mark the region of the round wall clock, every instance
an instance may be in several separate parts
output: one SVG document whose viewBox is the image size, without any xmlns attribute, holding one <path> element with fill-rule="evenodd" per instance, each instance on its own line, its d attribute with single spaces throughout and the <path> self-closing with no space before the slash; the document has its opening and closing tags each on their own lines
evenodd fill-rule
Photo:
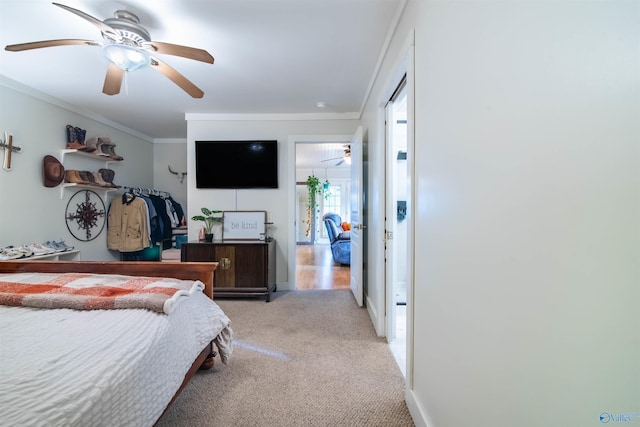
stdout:
<svg viewBox="0 0 640 427">
<path fill-rule="evenodd" d="M 102 231 L 104 227 L 106 214 L 104 202 L 98 194 L 90 190 L 83 190 L 77 192 L 70 198 L 66 208 L 65 217 L 67 227 L 70 233 L 77 239 L 81 241 L 89 241 L 95 239 Z"/>
</svg>

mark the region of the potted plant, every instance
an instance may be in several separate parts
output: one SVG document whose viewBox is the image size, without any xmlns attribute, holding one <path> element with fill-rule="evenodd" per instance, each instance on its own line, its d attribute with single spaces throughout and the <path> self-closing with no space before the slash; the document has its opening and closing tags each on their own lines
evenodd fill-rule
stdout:
<svg viewBox="0 0 640 427">
<path fill-rule="evenodd" d="M 201 211 L 203 215 L 197 215 L 190 218 L 195 221 L 200 221 L 204 223 L 205 237 L 205 241 L 210 242 L 213 240 L 213 229 L 214 225 L 218 224 L 222 224 L 223 220 L 222 213 L 224 211 L 218 210 L 211 210 L 207 208 L 203 207 Z"/>
</svg>

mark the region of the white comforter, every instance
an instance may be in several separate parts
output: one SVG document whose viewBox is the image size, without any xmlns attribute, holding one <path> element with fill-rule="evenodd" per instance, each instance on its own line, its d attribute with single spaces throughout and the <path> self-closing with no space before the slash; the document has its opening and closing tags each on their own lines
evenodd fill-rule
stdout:
<svg viewBox="0 0 640 427">
<path fill-rule="evenodd" d="M 197 355 L 216 336 L 222 341 L 218 347 L 225 361 L 230 354 L 232 333 L 229 319 L 215 303 L 200 292 L 180 302 L 169 316 L 142 309 L 79 311 L 68 309 L 51 310 L 20 307 L 0 306 L 0 426 L 150 426 L 158 419 L 177 390 Z"/>
</svg>

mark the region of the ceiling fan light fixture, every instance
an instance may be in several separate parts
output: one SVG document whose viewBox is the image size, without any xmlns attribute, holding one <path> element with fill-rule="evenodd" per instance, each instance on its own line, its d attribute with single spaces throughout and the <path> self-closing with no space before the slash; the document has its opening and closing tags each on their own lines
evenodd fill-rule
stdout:
<svg viewBox="0 0 640 427">
<path fill-rule="evenodd" d="M 120 44 L 108 44 L 103 47 L 103 53 L 106 58 L 121 69 L 130 72 L 148 66 L 151 62 L 151 58 L 148 52 L 134 47 Z"/>
<path fill-rule="evenodd" d="M 99 29 L 105 41 L 104 45 L 96 41 L 77 39 L 68 39 L 46 40 L 5 46 L 5 50 L 15 52 L 56 46 L 77 45 L 103 46 L 102 53 L 109 62 L 108 68 L 103 87 L 103 93 L 107 95 L 119 94 L 123 80 L 126 88 L 126 72 L 132 71 L 149 66 L 169 79 L 194 98 L 200 98 L 204 97 L 204 92 L 185 77 L 173 68 L 151 55 L 155 53 L 171 55 L 213 64 L 215 59 L 205 50 L 192 47 L 160 42 L 153 42 L 147 30 L 140 24 L 140 20 L 134 13 L 124 10 L 116 10 L 113 18 L 109 18 L 102 21 L 80 10 L 54 2 L 54 5 L 78 16 Z"/>
</svg>

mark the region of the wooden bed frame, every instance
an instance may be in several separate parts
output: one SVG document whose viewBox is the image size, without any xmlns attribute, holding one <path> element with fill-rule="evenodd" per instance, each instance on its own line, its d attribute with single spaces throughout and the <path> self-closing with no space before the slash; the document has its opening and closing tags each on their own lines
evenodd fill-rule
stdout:
<svg viewBox="0 0 640 427">
<path fill-rule="evenodd" d="M 45 272 L 66 273 L 71 272 L 105 274 L 118 274 L 136 276 L 164 277 L 191 280 L 201 280 L 205 286 L 204 293 L 213 299 L 213 283 L 214 271 L 219 263 L 213 262 L 190 262 L 172 263 L 150 262 L 143 261 L 137 262 L 125 262 L 115 261 L 111 262 L 95 261 L 0 261 L 0 273 L 33 272 Z"/>
<path fill-rule="evenodd" d="M 172 263 L 150 262 L 143 261 L 139 262 L 125 262 L 115 261 L 111 262 L 93 261 L 0 261 L 0 273 L 40 272 L 61 273 L 67 273 L 71 272 L 105 274 L 119 274 L 133 276 L 164 277 L 191 280 L 199 280 L 205 284 L 204 293 L 213 299 L 213 289 L 214 271 L 219 263 L 213 262 L 188 262 Z M 187 373 L 182 383 L 160 417 L 161 418 L 189 381 L 199 369 L 209 369 L 213 367 L 215 354 L 213 342 L 210 342 L 198 356 Z"/>
</svg>

